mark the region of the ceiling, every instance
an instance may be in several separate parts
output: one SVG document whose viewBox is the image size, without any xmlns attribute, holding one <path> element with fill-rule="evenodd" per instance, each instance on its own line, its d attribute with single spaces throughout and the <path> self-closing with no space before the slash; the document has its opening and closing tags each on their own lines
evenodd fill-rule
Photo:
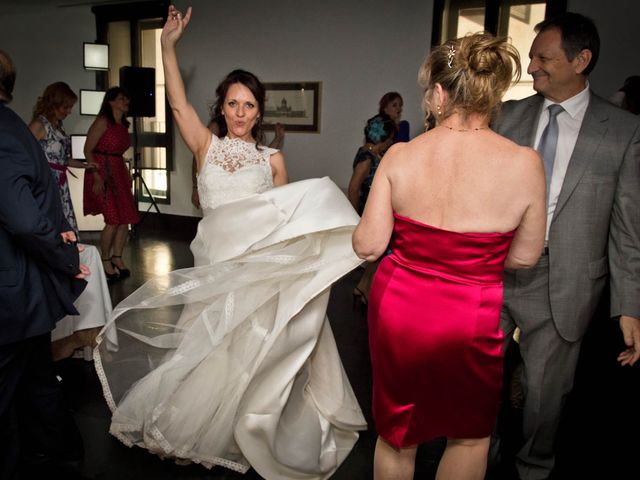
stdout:
<svg viewBox="0 0 640 480">
<path fill-rule="evenodd" d="M 45 7 L 70 8 L 75 8 L 89 6 L 110 4 L 123 3 L 132 3 L 132 0 L 26 0 L 2 0 L 2 14 L 8 14 L 32 11 Z"/>
</svg>

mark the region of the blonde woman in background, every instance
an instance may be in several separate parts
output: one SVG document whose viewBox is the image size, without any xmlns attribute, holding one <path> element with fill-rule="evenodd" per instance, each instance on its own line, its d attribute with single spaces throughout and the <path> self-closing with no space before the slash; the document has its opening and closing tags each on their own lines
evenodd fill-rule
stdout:
<svg viewBox="0 0 640 480">
<path fill-rule="evenodd" d="M 65 216 L 71 227 L 75 231 L 77 238 L 79 231 L 71 198 L 67 174 L 68 167 L 87 169 L 91 170 L 96 167 L 96 163 L 87 163 L 71 158 L 71 141 L 63 126 L 63 121 L 71 112 L 77 100 L 77 96 L 65 82 L 56 82 L 47 86 L 35 105 L 31 122 L 29 128 L 38 140 L 43 149 L 59 187 Z"/>
</svg>

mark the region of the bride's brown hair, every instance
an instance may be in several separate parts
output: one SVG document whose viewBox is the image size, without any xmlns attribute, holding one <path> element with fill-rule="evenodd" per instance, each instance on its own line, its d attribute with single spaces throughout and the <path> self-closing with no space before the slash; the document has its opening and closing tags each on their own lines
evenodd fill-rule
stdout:
<svg viewBox="0 0 640 480">
<path fill-rule="evenodd" d="M 263 119 L 265 111 L 265 105 L 266 91 L 264 86 L 257 76 L 250 72 L 240 69 L 236 69 L 229 73 L 216 88 L 216 93 L 217 99 L 211 110 L 211 120 L 218 124 L 220 132 L 219 136 L 224 137 L 227 133 L 228 129 L 222 113 L 223 105 L 228 91 L 232 84 L 240 83 L 250 90 L 256 100 L 259 111 L 259 115 L 251 131 L 252 136 L 256 141 L 256 148 L 264 143 L 264 133 L 262 127 Z"/>
</svg>

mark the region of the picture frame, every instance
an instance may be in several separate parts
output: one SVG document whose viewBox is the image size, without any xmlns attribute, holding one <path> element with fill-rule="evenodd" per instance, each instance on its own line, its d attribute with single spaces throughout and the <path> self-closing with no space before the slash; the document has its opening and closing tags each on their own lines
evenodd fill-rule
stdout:
<svg viewBox="0 0 640 480">
<path fill-rule="evenodd" d="M 321 81 L 300 81 L 298 82 L 271 82 L 263 83 L 266 89 L 265 110 L 263 121 L 263 130 L 272 131 L 277 123 L 284 125 L 286 132 L 297 132 L 320 133 Z"/>
<path fill-rule="evenodd" d="M 79 93 L 80 93 L 80 106 L 79 110 L 81 115 L 85 115 L 94 116 L 98 114 L 106 91 L 98 90 L 89 90 L 81 89 Z"/>
<path fill-rule="evenodd" d="M 83 42 L 83 65 L 85 70 L 105 71 L 109 70 L 109 44 Z"/>
<path fill-rule="evenodd" d="M 83 134 L 70 134 L 71 146 L 71 158 L 79 160 L 85 160 L 84 150 L 84 146 L 86 141 L 87 135 Z"/>
</svg>

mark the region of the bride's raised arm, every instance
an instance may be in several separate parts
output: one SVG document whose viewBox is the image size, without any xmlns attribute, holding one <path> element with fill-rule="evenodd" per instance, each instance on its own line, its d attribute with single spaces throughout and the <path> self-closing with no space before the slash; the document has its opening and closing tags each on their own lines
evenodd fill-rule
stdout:
<svg viewBox="0 0 640 480">
<path fill-rule="evenodd" d="M 192 8 L 188 8 L 184 16 L 171 4 L 168 11 L 168 17 L 161 34 L 161 43 L 166 92 L 173 116 L 183 139 L 198 161 L 198 169 L 199 171 L 211 140 L 211 133 L 201 121 L 192 105 L 187 99 L 184 85 L 177 61 L 176 46 L 191 18 Z"/>
</svg>

